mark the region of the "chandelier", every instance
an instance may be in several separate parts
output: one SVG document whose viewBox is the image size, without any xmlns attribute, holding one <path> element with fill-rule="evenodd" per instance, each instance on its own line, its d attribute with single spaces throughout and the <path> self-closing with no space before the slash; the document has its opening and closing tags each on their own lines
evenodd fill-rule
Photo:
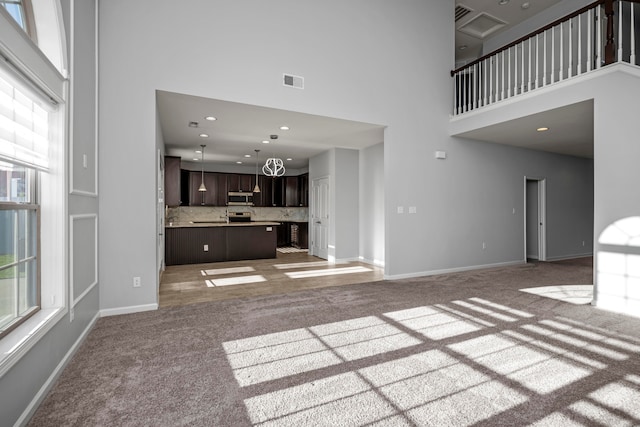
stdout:
<svg viewBox="0 0 640 427">
<path fill-rule="evenodd" d="M 278 158 L 268 158 L 266 162 L 262 167 L 263 175 L 273 177 L 278 177 L 283 176 L 285 172 L 285 168 L 282 160 Z"/>
</svg>

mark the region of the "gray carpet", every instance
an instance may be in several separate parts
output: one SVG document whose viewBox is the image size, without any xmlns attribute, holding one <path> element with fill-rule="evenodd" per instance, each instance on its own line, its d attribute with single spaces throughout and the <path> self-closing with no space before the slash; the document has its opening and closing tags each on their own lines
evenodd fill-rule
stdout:
<svg viewBox="0 0 640 427">
<path fill-rule="evenodd" d="M 523 266 L 329 288 L 279 295 L 213 302 L 100 319 L 33 418 L 29 426 L 351 426 L 519 426 L 524 425 L 591 426 L 640 425 L 640 321 L 519 289 L 591 284 L 591 262 L 580 261 L 528 264 Z"/>
</svg>

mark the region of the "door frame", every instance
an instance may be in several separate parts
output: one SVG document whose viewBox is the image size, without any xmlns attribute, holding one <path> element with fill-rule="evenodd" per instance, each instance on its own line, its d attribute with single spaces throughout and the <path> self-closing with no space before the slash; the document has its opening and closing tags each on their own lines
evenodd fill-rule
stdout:
<svg viewBox="0 0 640 427">
<path fill-rule="evenodd" d="M 546 177 L 524 176 L 523 183 L 523 235 L 524 239 L 523 258 L 526 263 L 527 257 L 527 181 L 537 181 L 538 185 L 538 218 L 539 222 L 538 233 L 538 261 L 547 261 L 546 222 Z"/>
</svg>

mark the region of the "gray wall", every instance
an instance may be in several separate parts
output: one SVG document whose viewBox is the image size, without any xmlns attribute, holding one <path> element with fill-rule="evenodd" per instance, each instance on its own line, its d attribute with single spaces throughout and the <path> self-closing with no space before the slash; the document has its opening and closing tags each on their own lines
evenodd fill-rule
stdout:
<svg viewBox="0 0 640 427">
<path fill-rule="evenodd" d="M 70 72 L 71 97 L 66 104 L 70 119 L 68 154 L 69 163 L 68 202 L 69 227 L 76 227 L 75 239 L 69 238 L 69 258 L 65 257 L 71 276 L 67 287 L 69 312 L 48 331 L 0 380 L 0 425 L 13 425 L 21 416 L 28 415 L 27 411 L 44 389 L 50 382 L 52 374 L 60 372 L 55 370 L 98 314 L 98 287 L 95 282 L 98 267 L 92 254 L 97 248 L 95 232 L 98 208 L 97 190 L 96 127 L 96 100 L 95 1 L 76 1 L 72 10 L 70 0 L 61 0 L 69 61 L 72 65 Z M 87 168 L 82 167 L 83 155 L 87 155 Z M 73 31 L 74 37 L 72 41 L 69 36 Z M 74 319 L 69 315 L 72 310 L 74 314 Z"/>
<path fill-rule="evenodd" d="M 336 209 L 334 214 L 335 226 L 335 234 L 334 239 L 336 260 L 353 260 L 359 258 L 359 154 L 358 150 L 335 148 L 334 152 L 335 160 L 335 178 L 334 205 Z"/>
<path fill-rule="evenodd" d="M 359 253 L 364 261 L 378 265 L 384 265 L 385 234 L 384 221 L 385 210 L 384 201 L 384 143 L 380 143 L 360 151 L 359 165 L 360 179 L 360 188 L 359 192 L 360 200 L 360 238 Z"/>
</svg>

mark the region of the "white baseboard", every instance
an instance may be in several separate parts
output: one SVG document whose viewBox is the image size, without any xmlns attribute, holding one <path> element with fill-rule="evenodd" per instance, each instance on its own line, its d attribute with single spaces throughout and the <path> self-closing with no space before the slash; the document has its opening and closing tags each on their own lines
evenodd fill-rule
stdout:
<svg viewBox="0 0 640 427">
<path fill-rule="evenodd" d="M 396 280 L 400 279 L 420 277 L 436 275 L 459 272 L 483 269 L 522 265 L 527 264 L 523 259 L 518 261 L 514 261 L 499 263 L 481 265 L 462 267 L 447 269 L 433 270 L 420 272 L 392 275 L 385 274 L 384 279 L 387 280 Z"/>
<path fill-rule="evenodd" d="M 361 262 L 378 267 L 383 268 L 384 268 L 384 264 L 385 265 L 383 261 L 367 259 L 367 258 L 360 257 L 356 260 L 360 262 Z"/>
<path fill-rule="evenodd" d="M 14 425 L 14 427 L 26 425 L 53 386 L 64 369 L 80 346 L 84 341 L 100 316 L 97 312 L 89 323 L 56 367 L 47 380 L 36 394 Z"/>
<path fill-rule="evenodd" d="M 577 259 L 581 258 L 592 257 L 594 253 L 590 252 L 588 253 L 576 254 L 564 256 L 551 257 L 547 257 L 547 261 L 558 261 L 572 259 Z"/>
<path fill-rule="evenodd" d="M 129 314 L 147 311 L 152 311 L 158 309 L 158 305 L 156 302 L 155 304 L 151 304 L 132 306 L 114 308 L 108 309 L 104 309 L 100 310 L 100 316 L 105 317 L 117 315 Z"/>
</svg>

